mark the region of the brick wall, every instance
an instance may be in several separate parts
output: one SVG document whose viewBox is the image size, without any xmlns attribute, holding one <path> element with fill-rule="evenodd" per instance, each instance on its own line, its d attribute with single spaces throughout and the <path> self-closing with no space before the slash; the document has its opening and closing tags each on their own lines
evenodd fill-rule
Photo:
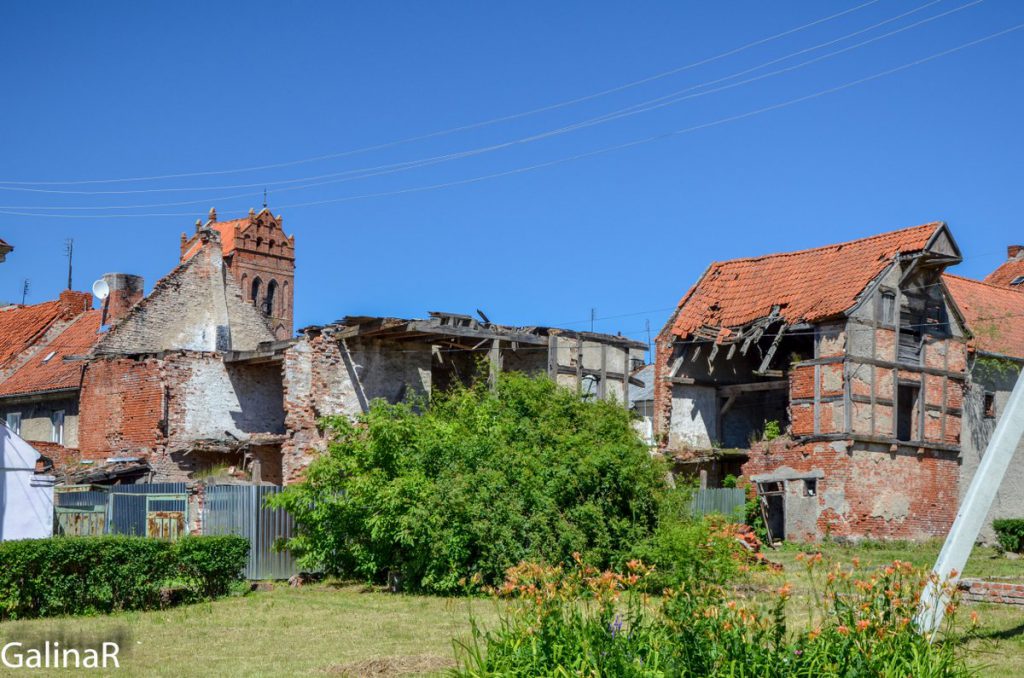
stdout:
<svg viewBox="0 0 1024 678">
<path fill-rule="evenodd" d="M 959 466 L 957 453 L 929 451 L 919 454 L 912 447 L 890 452 L 889 447 L 842 441 L 806 443 L 798 444 L 786 439 L 755 445 L 742 469 L 744 476 L 821 473 L 817 488 L 815 531 L 807 530 L 801 534 L 787 535 L 787 539 L 812 541 L 830 535 L 835 537 L 921 539 L 946 535 L 957 511 Z"/>
<path fill-rule="evenodd" d="M 998 603 L 1024 606 L 1024 584 L 999 581 L 986 581 L 975 579 L 964 579 L 959 581 L 959 587 L 962 592 L 962 600 L 970 602 Z"/>
<path fill-rule="evenodd" d="M 117 454 L 149 454 L 161 446 L 165 437 L 164 420 L 164 392 L 161 373 L 161 361 L 154 359 L 117 358 L 91 361 L 85 370 L 80 400 L 79 445 L 84 459 L 102 459 Z"/>
</svg>

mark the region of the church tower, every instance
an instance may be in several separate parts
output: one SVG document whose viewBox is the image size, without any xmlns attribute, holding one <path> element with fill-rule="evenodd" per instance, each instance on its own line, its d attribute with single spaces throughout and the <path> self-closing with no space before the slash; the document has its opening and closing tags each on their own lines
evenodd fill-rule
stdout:
<svg viewBox="0 0 1024 678">
<path fill-rule="evenodd" d="M 265 206 L 258 214 L 252 209 L 245 218 L 218 223 L 216 211 L 211 208 L 207 223 L 196 222 L 197 235 L 188 238 L 182 233 L 181 244 L 181 261 L 187 260 L 199 247 L 198 231 L 209 228 L 219 231 L 225 264 L 240 285 L 245 300 L 255 305 L 267 318 L 273 332 L 279 341 L 293 337 L 293 296 L 295 263 L 294 248 L 294 235 L 288 236 L 284 233 L 282 216 L 274 216 Z"/>
</svg>

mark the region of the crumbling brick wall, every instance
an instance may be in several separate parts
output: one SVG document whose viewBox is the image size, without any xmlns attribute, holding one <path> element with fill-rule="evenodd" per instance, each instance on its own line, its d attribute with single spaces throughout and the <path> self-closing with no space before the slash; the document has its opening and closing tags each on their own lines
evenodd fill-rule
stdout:
<svg viewBox="0 0 1024 678">
<path fill-rule="evenodd" d="M 79 446 L 85 459 L 101 459 L 114 455 L 148 455 L 162 446 L 166 434 L 164 410 L 165 398 L 161 369 L 161 361 L 154 358 L 110 358 L 91 361 L 84 372 L 80 403 Z"/>
<path fill-rule="evenodd" d="M 741 467 L 745 477 L 785 479 L 788 489 L 786 508 L 787 540 L 814 541 L 826 537 L 922 539 L 946 535 L 957 512 L 958 455 L 954 452 L 923 450 L 902 446 L 892 452 L 888 446 L 864 444 L 847 440 L 796 443 L 786 438 L 768 443 L 760 443 L 751 448 L 749 460 Z M 804 478 L 817 478 L 815 496 L 803 498 L 800 487 L 788 487 Z"/>
<path fill-rule="evenodd" d="M 332 336 L 318 332 L 309 332 L 285 352 L 284 377 L 285 425 L 290 435 L 282 449 L 282 474 L 286 484 L 299 479 L 310 462 L 326 449 L 326 442 L 317 424 L 323 416 L 341 415 L 353 418 L 366 410 L 372 401 L 379 398 L 393 403 L 418 395 L 428 395 L 431 388 L 431 368 L 432 354 L 430 345 L 405 342 L 398 344 L 379 340 L 353 341 L 343 342 Z"/>
<path fill-rule="evenodd" d="M 253 305 L 244 301 L 238 282 L 225 268 L 219 242 L 212 236 L 197 253 L 155 284 L 149 296 L 137 303 L 130 313 L 115 323 L 106 336 L 97 343 L 96 352 L 103 355 L 154 353 L 169 350 L 220 351 L 233 350 L 255 350 L 260 342 L 274 341 L 274 336 L 266 320 Z"/>
</svg>

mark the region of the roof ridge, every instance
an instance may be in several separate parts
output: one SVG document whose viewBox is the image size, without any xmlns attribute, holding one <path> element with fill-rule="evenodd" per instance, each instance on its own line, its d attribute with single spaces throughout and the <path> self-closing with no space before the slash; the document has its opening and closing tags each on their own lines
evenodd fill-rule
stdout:
<svg viewBox="0 0 1024 678">
<path fill-rule="evenodd" d="M 900 233 L 931 227 L 937 228 L 946 222 L 940 221 L 935 221 L 881 233 L 852 240 L 809 248 L 784 252 L 779 252 L 747 257 L 743 257 L 713 262 L 712 267 L 724 264 L 749 261 L 755 261 L 772 258 L 801 255 L 874 240 Z"/>
</svg>

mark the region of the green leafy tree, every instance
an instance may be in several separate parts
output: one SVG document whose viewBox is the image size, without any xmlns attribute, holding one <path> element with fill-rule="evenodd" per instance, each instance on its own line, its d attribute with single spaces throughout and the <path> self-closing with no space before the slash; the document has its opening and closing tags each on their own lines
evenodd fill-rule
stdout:
<svg viewBox="0 0 1024 678">
<path fill-rule="evenodd" d="M 621 566 L 633 548 L 654 534 L 665 492 L 666 466 L 651 457 L 631 426 L 631 414 L 613 402 L 589 401 L 547 379 L 503 374 L 493 391 L 481 383 L 435 396 L 431 403 L 390 404 L 377 400 L 356 423 L 335 416 L 323 422 L 332 439 L 327 452 L 310 466 L 305 480 L 277 496 L 273 502 L 295 516 L 300 533 L 288 546 L 308 565 L 339 576 L 355 576 L 380 582 L 398 572 L 406 589 L 444 593 L 462 590 L 467 582 L 500 583 L 507 568 L 525 560 L 568 564 L 577 552 L 584 562 L 598 567 Z"/>
</svg>

